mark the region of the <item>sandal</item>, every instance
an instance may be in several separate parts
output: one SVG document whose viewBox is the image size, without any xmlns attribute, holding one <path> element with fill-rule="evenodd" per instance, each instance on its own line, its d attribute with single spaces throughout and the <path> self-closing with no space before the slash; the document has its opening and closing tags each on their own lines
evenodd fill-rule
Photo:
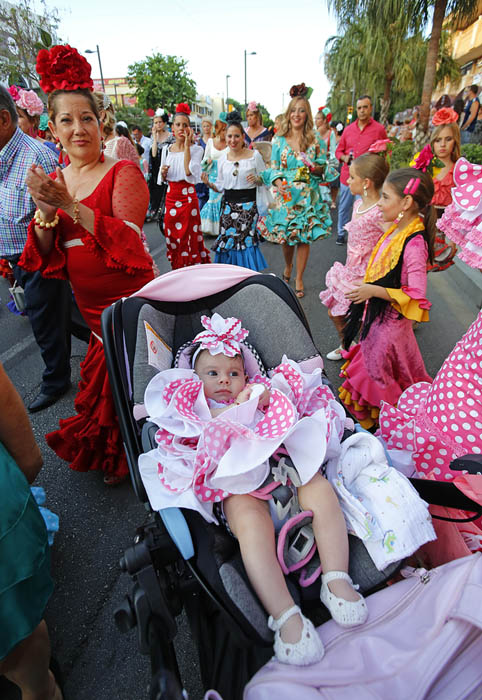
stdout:
<svg viewBox="0 0 482 700">
<path fill-rule="evenodd" d="M 285 266 L 282 276 L 284 282 L 288 284 L 290 282 L 291 274 L 291 270 L 289 275 L 286 274 L 286 269 L 290 266 Z M 291 265 L 291 269 L 292 271 L 292 267 Z"/>
<path fill-rule="evenodd" d="M 355 602 L 347 601 L 342 598 L 335 596 L 327 586 L 332 581 L 339 579 L 347 581 L 355 590 L 359 587 L 354 585 L 351 578 L 347 573 L 340 571 L 331 571 L 322 575 L 322 583 L 320 593 L 321 602 L 328 608 L 333 620 L 343 627 L 349 627 L 363 624 L 366 620 L 368 616 L 368 610 L 364 598 L 360 595 L 359 600 Z"/>
<path fill-rule="evenodd" d="M 300 608 L 296 605 L 294 605 L 275 619 L 270 615 L 268 619 L 268 626 L 274 633 L 274 650 L 276 660 L 282 663 L 298 666 L 307 666 L 315 663 L 321 660 L 324 654 L 324 648 L 320 638 L 312 622 L 302 614 Z M 294 643 L 286 643 L 281 639 L 280 630 L 286 621 L 295 614 L 299 614 L 303 625 L 301 636 L 298 642 Z"/>
<path fill-rule="evenodd" d="M 305 293 L 304 289 L 295 289 L 295 293 L 297 297 L 297 298 L 301 299 L 302 298 L 305 296 Z"/>
</svg>

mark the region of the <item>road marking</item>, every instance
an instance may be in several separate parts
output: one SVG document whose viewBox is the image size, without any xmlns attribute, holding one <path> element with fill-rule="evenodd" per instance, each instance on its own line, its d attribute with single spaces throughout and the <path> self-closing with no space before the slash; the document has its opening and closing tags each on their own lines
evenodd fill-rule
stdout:
<svg viewBox="0 0 482 700">
<path fill-rule="evenodd" d="M 31 336 L 25 338 L 14 345 L 9 349 L 4 352 L 0 355 L 0 362 L 4 365 L 17 355 L 18 355 L 20 359 L 22 353 L 30 346 L 35 344 L 35 339 Z"/>
</svg>

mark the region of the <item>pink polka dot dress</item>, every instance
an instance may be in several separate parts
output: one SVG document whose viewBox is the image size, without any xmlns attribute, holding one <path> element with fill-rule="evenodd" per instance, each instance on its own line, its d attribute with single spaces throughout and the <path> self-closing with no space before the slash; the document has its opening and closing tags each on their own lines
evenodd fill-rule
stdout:
<svg viewBox="0 0 482 700">
<path fill-rule="evenodd" d="M 238 404 L 234 403 L 220 415 L 212 418 L 209 403 L 205 398 L 203 385 L 193 370 L 177 368 L 161 372 L 150 381 L 145 394 L 145 407 L 151 421 L 159 426 L 156 436 L 157 447 L 139 457 L 139 469 L 152 508 L 185 507 L 198 511 L 209 522 L 217 523 L 212 506 L 232 494 L 252 493 L 262 485 L 269 472 L 269 459 L 282 443 L 293 461 L 302 484 L 307 483 L 319 469 L 325 458 L 332 439 L 340 440 L 344 431 L 345 413 L 329 388 L 322 383 L 321 369 L 306 374 L 295 361 L 284 359 L 274 371 L 270 380 L 258 375 L 249 381 L 255 385 L 248 401 Z M 270 404 L 263 410 L 258 409 L 258 398 L 266 385 L 270 388 Z"/>
<path fill-rule="evenodd" d="M 443 364 L 432 384 L 421 382 L 414 384 L 402 393 L 396 408 L 386 403 L 382 404 L 380 415 L 380 432 L 390 448 L 402 449 L 411 451 L 418 475 L 446 481 L 450 481 L 462 472 L 450 470 L 450 461 L 465 454 L 482 454 L 482 311 Z"/>
</svg>

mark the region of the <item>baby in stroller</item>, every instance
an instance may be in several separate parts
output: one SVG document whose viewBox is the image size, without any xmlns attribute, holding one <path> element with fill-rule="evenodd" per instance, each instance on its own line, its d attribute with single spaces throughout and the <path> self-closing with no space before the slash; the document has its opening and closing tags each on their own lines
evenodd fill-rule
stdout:
<svg viewBox="0 0 482 700">
<path fill-rule="evenodd" d="M 145 405 L 151 421 L 160 426 L 156 436 L 157 448 L 139 457 L 140 471 L 151 485 L 148 491 L 153 509 L 176 506 L 196 509 L 209 522 L 222 522 L 238 542 L 248 578 L 269 615 L 268 624 L 274 632 L 274 653 L 279 662 L 296 665 L 308 665 L 319 661 L 324 653 L 321 641 L 312 624 L 295 604 L 286 584 L 276 552 L 275 531 L 270 504 L 262 487 L 271 470 L 269 459 L 283 445 L 297 470 L 291 484 L 301 510 L 312 511 L 312 526 L 323 572 L 320 598 L 338 624 L 347 627 L 364 623 L 368 614 L 364 599 L 355 589 L 348 573 L 348 539 L 344 517 L 334 490 L 319 470 L 330 451 L 330 439 L 339 440 L 343 433 L 344 413 L 328 388 L 323 385 L 320 370 L 308 375 L 294 362 L 284 358 L 268 380 L 255 349 L 245 342 L 248 332 L 235 317 L 225 319 L 216 313 L 210 318 L 203 316 L 201 321 L 205 329 L 178 352 L 175 368 L 161 372 L 151 380 L 146 390 Z"/>
</svg>

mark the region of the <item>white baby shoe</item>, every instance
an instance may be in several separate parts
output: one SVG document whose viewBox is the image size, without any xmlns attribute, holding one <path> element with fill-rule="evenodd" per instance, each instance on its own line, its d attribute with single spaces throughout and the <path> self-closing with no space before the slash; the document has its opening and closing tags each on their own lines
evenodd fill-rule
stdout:
<svg viewBox="0 0 482 700">
<path fill-rule="evenodd" d="M 315 663 L 321 660 L 324 654 L 324 648 L 320 638 L 317 633 L 315 628 L 311 621 L 302 614 L 299 607 L 294 605 L 283 613 L 279 618 L 275 619 L 269 615 L 268 626 L 275 633 L 274 638 L 274 650 L 276 659 L 282 663 L 300 666 L 307 666 Z M 301 636 L 298 642 L 294 643 L 285 643 L 281 638 L 280 630 L 286 621 L 295 614 L 299 614 L 303 625 Z"/>
<path fill-rule="evenodd" d="M 342 360 L 343 358 L 341 352 L 342 354 L 342 347 L 340 346 L 334 350 L 330 352 L 326 355 L 327 359 L 334 361 Z"/>
<path fill-rule="evenodd" d="M 366 620 L 368 616 L 368 610 L 364 598 L 359 594 L 359 600 L 354 602 L 345 600 L 334 595 L 327 586 L 330 582 L 337 579 L 343 579 L 350 583 L 355 590 L 359 587 L 353 584 L 351 577 L 347 573 L 340 571 L 331 571 L 322 575 L 322 582 L 320 594 L 321 602 L 327 607 L 331 614 L 333 620 L 343 627 L 349 627 L 363 624 Z"/>
</svg>

